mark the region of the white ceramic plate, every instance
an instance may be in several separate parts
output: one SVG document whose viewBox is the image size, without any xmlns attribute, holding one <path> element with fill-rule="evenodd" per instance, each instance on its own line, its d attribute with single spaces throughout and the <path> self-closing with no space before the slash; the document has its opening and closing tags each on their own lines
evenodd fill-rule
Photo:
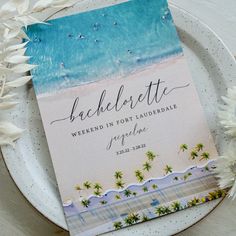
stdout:
<svg viewBox="0 0 236 236">
<path fill-rule="evenodd" d="M 12 177 L 21 191 L 32 204 L 37 209 L 45 216 L 53 222 L 66 230 L 67 227 L 60 201 L 53 169 L 43 128 L 33 88 L 29 85 L 19 89 L 20 94 L 19 96 L 20 104 L 15 110 L 10 113 L 10 119 L 17 125 L 24 128 L 26 130 L 21 139 L 17 141 L 15 149 L 8 147 L 3 147 L 2 150 L 5 161 Z M 196 86 L 212 133 L 220 153 L 227 141 L 218 127 L 216 111 L 217 103 L 220 102 L 220 96 L 226 94 L 226 88 L 235 85 L 233 78 L 236 78 L 236 65 L 233 57 L 227 48 L 214 32 L 213 32 L 203 23 L 185 11 L 175 6 L 171 5 L 171 10 L 180 35 L 193 77 Z M 200 220 L 216 207 L 220 200 L 217 200 L 173 214 L 131 227 L 126 228 L 109 234 L 112 235 L 131 235 L 131 233 L 137 235 L 170 235 L 179 232 Z M 98 7 L 102 4 L 113 4 L 119 1 L 98 0 L 94 1 L 88 0 L 78 4 L 74 7 L 57 13 L 56 17 L 77 12 L 84 9 Z"/>
</svg>

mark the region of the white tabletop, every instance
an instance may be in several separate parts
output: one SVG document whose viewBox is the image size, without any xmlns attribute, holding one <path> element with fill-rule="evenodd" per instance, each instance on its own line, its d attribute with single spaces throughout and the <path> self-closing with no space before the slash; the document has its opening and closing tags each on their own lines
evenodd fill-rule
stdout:
<svg viewBox="0 0 236 236">
<path fill-rule="evenodd" d="M 10 177 L 5 165 L 1 156 L 0 157 L 0 236 L 68 236 L 69 234 L 49 221 L 31 206 L 19 191 Z M 236 0 L 169 0 L 172 2 L 195 15 L 210 26 L 223 40 L 233 53 L 236 56 Z M 200 222 L 177 235 L 182 236 L 193 236 L 197 235 L 206 236 L 213 236 L 223 235 L 232 236 L 236 235 L 236 199 L 234 202 L 226 198 L 216 209 Z M 0 0 L 0 6 L 1 4 L 7 0 Z"/>
</svg>

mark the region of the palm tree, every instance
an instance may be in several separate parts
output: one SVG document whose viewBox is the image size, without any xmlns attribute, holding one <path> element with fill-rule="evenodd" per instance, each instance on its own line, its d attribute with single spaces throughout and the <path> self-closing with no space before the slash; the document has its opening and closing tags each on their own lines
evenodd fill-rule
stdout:
<svg viewBox="0 0 236 236">
<path fill-rule="evenodd" d="M 149 172 L 149 171 L 152 167 L 150 163 L 149 162 L 145 162 L 143 165 L 143 169 L 145 172 L 145 170 Z"/>
<path fill-rule="evenodd" d="M 143 190 L 144 192 L 148 192 L 148 188 L 145 186 L 144 185 Z"/>
<path fill-rule="evenodd" d="M 132 193 L 129 189 L 126 189 L 124 192 L 124 194 L 126 197 L 130 197 Z"/>
<path fill-rule="evenodd" d="M 203 150 L 204 146 L 202 143 L 198 143 L 200 144 L 197 144 L 195 148 L 197 151 L 198 152 Z"/>
<path fill-rule="evenodd" d="M 185 180 L 187 180 L 191 175 L 192 177 L 192 173 L 190 172 L 186 174 L 185 174 L 183 178 Z"/>
<path fill-rule="evenodd" d="M 176 175 L 174 178 L 175 181 L 178 181 L 179 179 Z"/>
<path fill-rule="evenodd" d="M 115 179 L 118 179 L 116 180 L 121 179 L 122 179 L 123 175 L 124 174 L 120 171 L 116 171 L 114 175 Z"/>
<path fill-rule="evenodd" d="M 190 207 L 195 206 L 200 203 L 200 200 L 198 198 L 194 197 L 194 199 L 193 199 L 188 202 L 188 206 Z"/>
<path fill-rule="evenodd" d="M 171 166 L 167 165 L 166 166 L 164 170 L 166 174 L 171 173 L 172 173 L 173 169 Z"/>
<path fill-rule="evenodd" d="M 144 215 L 142 217 L 142 222 L 145 222 L 149 220 L 148 216 Z"/>
<path fill-rule="evenodd" d="M 201 154 L 201 158 L 200 161 L 203 160 L 208 160 L 210 158 L 210 154 L 208 152 L 204 152 Z"/>
<path fill-rule="evenodd" d="M 217 192 L 209 192 L 208 195 L 208 199 L 210 200 L 214 200 L 220 197 L 218 196 Z"/>
<path fill-rule="evenodd" d="M 122 199 L 121 198 L 121 196 L 119 195 L 115 195 L 115 199 L 118 200 Z"/>
<path fill-rule="evenodd" d="M 198 158 L 198 155 L 196 151 L 191 151 L 190 155 L 192 160 L 194 160 L 197 156 Z"/>
<path fill-rule="evenodd" d="M 152 187 L 154 190 L 158 188 L 159 187 L 155 184 L 153 184 Z"/>
<path fill-rule="evenodd" d="M 136 213 L 130 213 L 124 220 L 126 224 L 127 225 L 131 225 L 138 222 L 140 219 L 139 215 Z"/>
<path fill-rule="evenodd" d="M 128 215 L 124 220 L 125 224 L 128 225 L 132 225 L 134 223 L 132 219 L 132 217 L 131 219 Z"/>
<path fill-rule="evenodd" d="M 171 213 L 171 209 L 167 206 L 164 207 L 165 214 L 167 214 Z"/>
<path fill-rule="evenodd" d="M 149 161 L 154 161 L 154 160 L 156 156 L 152 151 L 148 151 L 146 154 L 147 157 Z"/>
<path fill-rule="evenodd" d="M 164 214 L 165 214 L 165 207 L 161 206 L 156 208 L 156 212 L 154 212 L 160 216 Z"/>
<path fill-rule="evenodd" d="M 79 186 L 81 185 L 76 185 L 75 188 L 75 190 L 80 191 L 83 189 Z"/>
<path fill-rule="evenodd" d="M 94 191 L 94 195 L 97 196 L 101 196 L 101 191 L 97 189 L 95 190 Z"/>
<path fill-rule="evenodd" d="M 88 208 L 90 204 L 90 200 L 86 199 L 84 199 L 81 201 L 81 205 L 87 208 Z"/>
<path fill-rule="evenodd" d="M 188 149 L 188 145 L 186 144 L 182 144 L 181 143 L 179 152 L 182 151 L 183 152 L 187 150 Z"/>
<path fill-rule="evenodd" d="M 94 187 L 95 190 L 101 190 L 102 188 L 102 187 L 99 183 L 95 183 L 93 187 Z"/>
<path fill-rule="evenodd" d="M 89 189 L 91 188 L 92 184 L 88 181 L 87 181 L 83 183 L 83 187 L 88 190 Z"/>
<path fill-rule="evenodd" d="M 118 221 L 119 222 L 114 222 L 113 225 L 113 227 L 117 230 L 122 228 L 122 222 Z"/>
<path fill-rule="evenodd" d="M 135 173 L 135 175 L 138 181 L 141 182 L 144 180 L 144 176 L 142 172 L 140 170 L 136 170 Z"/>
<path fill-rule="evenodd" d="M 137 223 L 140 219 L 139 215 L 137 214 L 139 213 L 130 213 L 129 216 L 132 221 L 132 222 Z"/>
<path fill-rule="evenodd" d="M 104 205 L 107 204 L 107 201 L 103 200 L 99 202 L 102 204 L 100 205 Z"/>
<path fill-rule="evenodd" d="M 133 197 L 134 196 L 137 196 L 137 192 L 132 192 Z"/>
<path fill-rule="evenodd" d="M 120 189 L 124 188 L 125 183 L 123 182 L 121 181 L 123 180 L 117 180 L 116 185 L 117 188 Z"/>
<path fill-rule="evenodd" d="M 215 190 L 215 191 L 218 196 L 218 198 L 223 197 L 226 195 L 226 191 L 221 189 L 217 189 L 219 190 Z"/>
<path fill-rule="evenodd" d="M 140 183 L 144 181 L 144 175 L 139 175 L 141 176 L 137 176 L 138 183 L 139 181 Z"/>
<path fill-rule="evenodd" d="M 136 169 L 135 174 L 136 177 L 142 175 L 142 172 L 139 170 L 137 170 Z"/>
<path fill-rule="evenodd" d="M 179 203 L 181 202 L 175 201 L 177 202 L 173 202 L 171 205 L 172 208 L 175 212 L 181 210 L 182 208 L 181 204 Z"/>
<path fill-rule="evenodd" d="M 78 191 L 79 196 L 80 194 L 80 191 L 84 190 L 79 186 L 81 185 L 76 185 L 75 188 L 76 191 Z M 80 196 L 80 197 L 81 197 L 82 196 Z"/>
</svg>

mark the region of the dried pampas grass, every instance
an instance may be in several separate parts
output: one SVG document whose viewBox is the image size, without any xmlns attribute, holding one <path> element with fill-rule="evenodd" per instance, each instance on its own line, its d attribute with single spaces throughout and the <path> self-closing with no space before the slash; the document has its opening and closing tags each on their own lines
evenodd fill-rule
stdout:
<svg viewBox="0 0 236 236">
<path fill-rule="evenodd" d="M 32 7 L 29 0 L 10 0 L 0 7 L 0 35 L 2 36 L 0 39 L 0 112 L 14 108 L 19 103 L 14 100 L 16 95 L 13 91 L 13 89 L 24 85 L 33 77 L 25 75 L 37 65 L 31 65 L 27 63 L 29 57 L 25 55 L 27 45 L 27 41 L 22 44 L 22 39 L 29 40 L 29 39 L 23 29 L 28 25 L 36 23 L 44 23 L 34 17 L 34 14 L 39 13 L 47 9 L 54 8 L 65 8 L 73 5 L 73 1 L 63 0 L 38 0 Z M 15 140 L 19 138 L 22 130 L 10 123 L 5 121 L 0 121 L 0 145 L 4 145 L 8 144 L 13 145 Z"/>
</svg>

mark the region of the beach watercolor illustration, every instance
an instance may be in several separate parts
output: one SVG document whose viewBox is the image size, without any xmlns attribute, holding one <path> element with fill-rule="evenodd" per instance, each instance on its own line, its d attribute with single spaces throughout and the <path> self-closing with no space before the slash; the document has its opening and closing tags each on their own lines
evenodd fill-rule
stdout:
<svg viewBox="0 0 236 236">
<path fill-rule="evenodd" d="M 28 27 L 27 33 L 31 40 L 28 44 L 27 54 L 31 56 L 30 63 L 39 65 L 32 70 L 34 86 L 53 163 L 67 223 L 72 236 L 88 235 L 92 236 L 119 229 L 138 223 L 143 222 L 210 201 L 225 196 L 225 191 L 218 188 L 214 172 L 216 159 L 218 155 L 199 100 L 166 0 L 133 0 L 111 6 L 102 6 L 97 9 L 48 21 L 48 24 L 36 24 Z"/>
</svg>

